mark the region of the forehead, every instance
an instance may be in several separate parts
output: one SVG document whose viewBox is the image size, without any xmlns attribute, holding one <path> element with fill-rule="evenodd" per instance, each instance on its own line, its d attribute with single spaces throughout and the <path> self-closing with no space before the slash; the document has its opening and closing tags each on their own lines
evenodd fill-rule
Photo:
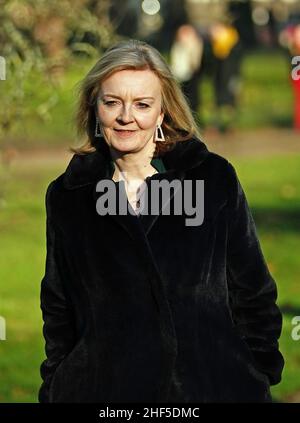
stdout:
<svg viewBox="0 0 300 423">
<path fill-rule="evenodd" d="M 161 88 L 160 81 L 156 74 L 152 70 L 146 69 L 148 70 L 123 70 L 115 72 L 103 81 L 100 88 L 103 93 L 109 92 L 114 94 L 121 93 L 127 94 L 130 93 L 138 96 L 155 94 L 157 95 L 160 91 Z"/>
</svg>

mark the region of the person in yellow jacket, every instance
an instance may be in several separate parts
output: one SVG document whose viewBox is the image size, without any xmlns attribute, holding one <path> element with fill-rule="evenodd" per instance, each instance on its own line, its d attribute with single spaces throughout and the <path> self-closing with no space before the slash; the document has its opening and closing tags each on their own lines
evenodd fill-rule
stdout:
<svg viewBox="0 0 300 423">
<path fill-rule="evenodd" d="M 213 80 L 216 109 L 215 115 L 216 125 L 220 131 L 226 131 L 233 121 L 235 116 L 237 99 L 239 91 L 240 85 L 239 71 L 241 55 L 241 44 L 239 35 L 237 29 L 231 24 L 218 22 L 212 25 L 210 32 L 211 44 L 215 62 L 215 70 Z"/>
<path fill-rule="evenodd" d="M 211 30 L 212 48 L 215 57 L 222 60 L 226 59 L 229 55 L 234 46 L 236 45 L 239 40 L 239 36 L 237 30 L 232 26 L 219 23 L 213 25 Z"/>
</svg>

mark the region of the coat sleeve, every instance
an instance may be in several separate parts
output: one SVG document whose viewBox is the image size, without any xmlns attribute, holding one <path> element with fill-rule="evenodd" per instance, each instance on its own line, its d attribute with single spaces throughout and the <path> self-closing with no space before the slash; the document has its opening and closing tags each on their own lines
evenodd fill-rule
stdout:
<svg viewBox="0 0 300 423">
<path fill-rule="evenodd" d="M 72 348 L 74 337 L 74 327 L 70 305 L 66 298 L 63 283 L 63 269 L 59 268 L 57 257 L 59 256 L 57 233 L 54 226 L 50 201 L 52 189 L 54 182 L 52 182 L 47 189 L 46 198 L 46 243 L 47 247 L 45 273 L 41 282 L 40 297 L 40 305 L 44 322 L 43 327 L 43 333 L 45 340 L 45 346 L 46 358 L 42 363 L 40 367 L 40 374 L 43 381 L 38 394 L 38 399 L 40 403 L 49 402 L 49 390 L 53 375 L 56 369 L 60 363 Z"/>
<path fill-rule="evenodd" d="M 227 272 L 229 291 L 229 298 L 233 320 L 240 335 L 249 347 L 259 370 L 267 375 L 272 386 L 281 382 L 281 375 L 284 364 L 284 360 L 279 350 L 278 340 L 282 329 L 282 315 L 276 303 L 277 297 L 277 289 L 276 284 L 269 271 L 262 252 L 258 238 L 254 221 L 248 205 L 246 197 L 235 170 L 229 162 L 229 209 L 227 255 Z"/>
</svg>

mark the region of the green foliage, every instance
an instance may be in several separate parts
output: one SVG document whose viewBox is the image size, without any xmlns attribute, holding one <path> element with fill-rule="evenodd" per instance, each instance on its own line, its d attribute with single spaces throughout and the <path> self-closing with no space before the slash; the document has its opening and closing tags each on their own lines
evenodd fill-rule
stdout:
<svg viewBox="0 0 300 423">
<path fill-rule="evenodd" d="M 6 62 L 6 80 L 0 82 L 1 94 L 0 123 L 0 137 L 15 129 L 18 122 L 23 119 L 27 118 L 31 111 L 30 103 L 25 106 L 24 98 L 25 94 L 24 85 L 34 68 L 39 72 L 43 72 L 45 66 L 45 62 L 38 46 L 31 43 L 21 31 L 17 27 L 12 18 L 12 8 L 13 2 L 0 2 L 0 25 L 1 29 L 0 44 L 0 51 Z"/>
<path fill-rule="evenodd" d="M 1 97 L 0 120 L 0 139 L 6 139 L 8 135 L 20 133 L 26 121 L 43 126 L 50 119 L 54 108 L 59 101 L 58 90 L 60 79 L 73 54 L 84 53 L 85 57 L 97 57 L 104 47 L 105 49 L 113 39 L 113 29 L 108 18 L 108 12 L 109 0 L 94 2 L 90 0 L 54 0 L 50 2 L 43 0 L 0 0 L 0 55 L 6 59 L 6 81 L 0 81 Z"/>
</svg>

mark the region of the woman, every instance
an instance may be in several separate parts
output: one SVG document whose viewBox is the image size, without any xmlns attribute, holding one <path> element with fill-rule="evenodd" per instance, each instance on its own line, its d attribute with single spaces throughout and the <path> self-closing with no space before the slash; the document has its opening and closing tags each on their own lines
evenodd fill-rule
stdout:
<svg viewBox="0 0 300 423">
<path fill-rule="evenodd" d="M 280 382 L 284 360 L 278 349 L 278 339 L 281 332 L 282 316 L 275 303 L 277 295 L 276 286 L 265 263 L 245 196 L 233 166 L 224 158 L 209 151 L 199 137 L 198 131 L 186 101 L 162 57 L 155 49 L 140 41 L 130 40 L 110 47 L 81 82 L 77 119 L 78 132 L 87 132 L 87 143 L 76 151 L 65 172 L 49 184 L 46 196 L 47 224 L 47 247 L 46 270 L 41 286 L 41 307 L 43 314 L 47 357 L 41 366 L 42 385 L 39 392 L 39 402 L 271 402 L 269 386 Z M 179 184 L 186 199 L 191 192 L 195 201 L 200 198 L 204 218 L 202 222 L 187 222 L 187 206 L 177 214 L 174 206 Z M 177 191 L 164 189 L 162 200 L 152 196 L 154 182 L 177 183 Z M 157 213 L 142 213 L 137 204 L 139 198 L 145 211 L 145 204 L 159 205 Z M 103 197 L 118 194 L 105 214 Z M 115 206 L 126 198 L 127 213 L 115 212 Z M 198 181 L 204 181 L 204 197 L 200 195 Z M 110 182 L 110 189 L 101 191 L 101 184 Z M 186 188 L 188 180 L 193 182 L 192 188 Z"/>
</svg>

